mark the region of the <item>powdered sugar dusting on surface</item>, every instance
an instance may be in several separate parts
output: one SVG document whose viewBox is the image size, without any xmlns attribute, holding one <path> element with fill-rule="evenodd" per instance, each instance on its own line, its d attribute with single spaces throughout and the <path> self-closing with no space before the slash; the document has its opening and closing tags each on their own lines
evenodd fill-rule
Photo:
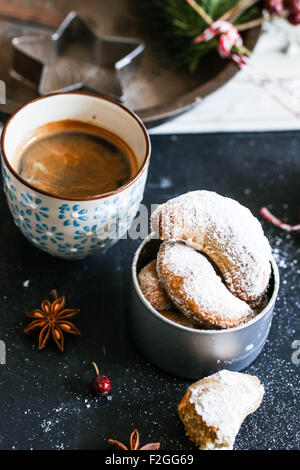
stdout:
<svg viewBox="0 0 300 470">
<path fill-rule="evenodd" d="M 172 299 L 185 314 L 187 308 L 184 304 L 184 299 L 188 299 L 192 300 L 196 303 L 198 310 L 202 312 L 204 319 L 208 319 L 216 325 L 225 326 L 230 322 L 237 324 L 249 317 L 253 313 L 250 307 L 244 302 L 236 297 L 226 288 L 221 279 L 216 273 L 213 267 L 206 257 L 192 248 L 180 242 L 164 242 L 161 246 L 158 256 L 158 264 L 159 274 L 163 281 L 166 288 Z M 177 293 L 167 288 L 171 281 L 167 278 L 169 273 L 170 276 L 180 276 L 183 280 L 183 284 Z"/>
<path fill-rule="evenodd" d="M 223 370 L 209 377 L 213 380 L 209 385 L 205 380 L 195 385 L 190 387 L 190 403 L 193 404 L 197 413 L 208 426 L 218 429 L 218 438 L 228 443 L 232 446 L 240 427 L 241 423 L 250 410 L 254 409 L 260 404 L 264 391 L 263 386 L 251 376 L 244 374 Z"/>
<path fill-rule="evenodd" d="M 268 241 L 264 235 L 261 225 L 248 209 L 232 199 L 221 196 L 216 193 L 208 191 L 193 191 L 170 200 L 156 209 L 151 218 L 152 229 L 164 240 L 182 240 L 210 256 L 221 270 L 229 289 L 234 293 L 245 300 L 255 299 L 261 295 L 267 286 L 270 274 L 270 262 L 271 253 Z"/>
<path fill-rule="evenodd" d="M 141 433 L 141 444 L 160 440 L 162 450 L 193 451 L 196 447 L 184 434 L 184 429 L 177 412 L 177 405 L 191 382 L 171 376 L 146 362 L 144 357 L 136 353 L 122 321 L 114 321 L 124 316 L 128 292 L 129 269 L 138 241 L 129 240 L 117 243 L 107 255 L 74 265 L 49 259 L 37 251 L 26 249 L 8 217 L 3 225 L 3 241 L 19 256 L 14 264 L 13 251 L 4 249 L 1 255 L 4 259 L 1 280 L 1 305 L 0 338 L 6 342 L 8 349 L 7 366 L 0 366 L 0 390 L 10 389 L 10 396 L 0 395 L 2 403 L 0 449 L 59 449 L 108 449 L 107 438 L 115 438 L 127 444 L 130 431 L 137 427 Z M 250 138 L 256 143 L 255 152 L 243 152 L 250 137 L 246 134 L 219 136 L 179 136 L 175 146 L 164 136 L 153 136 L 153 159 L 149 183 L 172 173 L 172 192 L 147 189 L 144 203 L 161 202 L 189 188 L 207 187 L 215 188 L 240 200 L 258 214 L 260 206 L 269 202 L 274 204 L 269 209 L 288 222 L 298 222 L 299 196 L 297 180 L 300 166 L 299 153 L 300 134 L 271 135 L 257 133 Z M 288 234 L 263 221 L 264 228 L 279 265 L 281 285 L 268 341 L 260 356 L 247 369 L 247 373 L 259 376 L 263 382 L 266 390 L 262 404 L 256 412 L 246 418 L 237 436 L 234 447 L 239 450 L 270 449 L 296 450 L 300 448 L 299 417 L 299 377 L 300 365 L 291 361 L 293 341 L 300 339 L 300 239 L 298 234 Z M 35 338 L 23 337 L 25 309 L 36 307 L 41 299 L 41 289 L 57 288 L 57 281 L 67 296 L 77 294 L 85 300 L 85 293 L 92 292 L 91 302 L 82 311 L 83 320 L 81 325 L 84 335 L 71 347 L 73 337 L 68 337 L 65 351 L 63 355 L 52 346 L 41 352 L 31 345 Z M 103 397 L 90 398 L 88 387 L 93 375 L 89 362 L 96 359 L 112 381 L 112 401 Z M 50 421 L 56 416 L 60 421 L 47 432 L 43 432 L 41 426 L 44 420 Z M 26 279 L 32 279 L 28 289 L 23 289 L 22 282 Z M 99 319 L 109 312 L 110 317 L 107 325 Z M 7 215 L 6 203 L 3 199 L 2 214 L 5 220 Z M 85 402 L 87 396 L 92 408 L 87 409 Z M 112 297 L 110 293 L 117 289 L 120 295 Z M 71 306 L 81 306 L 74 297 Z M 63 408 L 57 415 L 52 410 Z M 285 210 L 284 203 L 289 203 L 289 210 Z M 95 279 L 103 281 L 100 295 L 100 284 Z M 81 377 L 73 379 L 75 371 Z M 106 354 L 102 353 L 105 344 Z"/>
</svg>

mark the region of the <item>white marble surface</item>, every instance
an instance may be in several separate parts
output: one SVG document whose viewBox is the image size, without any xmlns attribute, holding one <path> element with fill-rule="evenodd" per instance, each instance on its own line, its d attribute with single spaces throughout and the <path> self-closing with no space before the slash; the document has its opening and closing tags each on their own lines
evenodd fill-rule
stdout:
<svg viewBox="0 0 300 470">
<path fill-rule="evenodd" d="M 239 72 L 231 81 L 222 88 L 202 101 L 196 108 L 172 121 L 150 130 L 152 134 L 169 133 L 248 131 L 288 130 L 300 129 L 300 119 L 288 111 L 248 78 L 244 72 Z M 255 50 L 251 58 L 251 65 L 260 73 L 270 75 L 292 91 L 292 95 L 287 94 L 278 87 L 270 84 L 269 80 L 265 81 L 267 85 L 285 103 L 293 109 L 300 112 L 300 26 L 292 27 L 284 20 L 279 20 L 265 26 Z"/>
</svg>

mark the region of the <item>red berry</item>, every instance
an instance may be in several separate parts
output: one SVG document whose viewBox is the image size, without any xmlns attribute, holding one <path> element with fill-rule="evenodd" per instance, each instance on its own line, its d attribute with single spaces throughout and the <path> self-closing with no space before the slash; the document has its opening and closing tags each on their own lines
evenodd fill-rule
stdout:
<svg viewBox="0 0 300 470">
<path fill-rule="evenodd" d="M 287 21 L 288 20 L 290 24 L 295 25 L 299 25 L 300 23 L 300 12 L 297 14 L 291 14 L 287 17 Z"/>
<path fill-rule="evenodd" d="M 100 375 L 93 379 L 92 386 L 94 393 L 101 396 L 108 394 L 111 388 L 111 383 L 108 377 L 101 375 Z"/>
<path fill-rule="evenodd" d="M 108 394 L 111 389 L 111 383 L 110 379 L 106 376 L 100 374 L 97 366 L 94 362 L 92 363 L 95 369 L 97 376 L 93 379 L 92 384 L 92 388 L 93 392 L 97 395 L 103 396 L 107 394 Z"/>
<path fill-rule="evenodd" d="M 289 11 L 291 17 L 291 15 L 292 15 L 296 16 L 300 14 L 300 4 L 299 0 L 285 0 L 285 6 L 288 11 Z"/>
<path fill-rule="evenodd" d="M 284 10 L 284 5 L 283 0 L 265 0 L 265 7 L 270 14 L 271 15 L 273 16 L 282 14 Z"/>
</svg>

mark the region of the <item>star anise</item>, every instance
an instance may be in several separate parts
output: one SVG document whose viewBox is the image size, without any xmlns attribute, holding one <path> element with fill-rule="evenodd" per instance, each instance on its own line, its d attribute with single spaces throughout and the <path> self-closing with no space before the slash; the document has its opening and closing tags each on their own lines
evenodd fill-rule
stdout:
<svg viewBox="0 0 300 470">
<path fill-rule="evenodd" d="M 139 433 L 137 429 L 135 429 L 132 433 L 130 437 L 130 440 L 129 449 L 123 444 L 120 442 L 112 439 L 108 439 L 109 444 L 113 445 L 119 449 L 122 450 L 158 450 L 160 447 L 160 443 L 151 443 L 147 444 L 142 447 L 140 447 Z"/>
<path fill-rule="evenodd" d="M 24 329 L 24 333 L 30 333 L 36 329 L 41 328 L 39 336 L 39 344 L 38 349 L 43 349 L 46 345 L 51 332 L 53 337 L 53 338 L 61 351 L 64 351 L 64 341 L 63 332 L 77 335 L 81 335 L 80 331 L 68 320 L 80 312 L 80 310 L 76 309 L 65 309 L 65 296 L 58 298 L 56 290 L 52 290 L 51 292 L 55 299 L 51 304 L 48 300 L 44 300 L 41 305 L 41 309 L 35 309 L 26 315 L 34 320 Z"/>
</svg>

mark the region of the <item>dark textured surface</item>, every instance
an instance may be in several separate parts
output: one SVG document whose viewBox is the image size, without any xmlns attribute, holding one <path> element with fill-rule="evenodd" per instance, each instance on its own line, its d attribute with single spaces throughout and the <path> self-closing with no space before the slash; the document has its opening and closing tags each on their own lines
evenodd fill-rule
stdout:
<svg viewBox="0 0 300 470">
<path fill-rule="evenodd" d="M 139 241 L 123 240 L 105 254 L 77 262 L 62 261 L 49 257 L 31 246 L 13 224 L 2 192 L 0 202 L 1 231 L 0 313 L 0 339 L 5 341 L 7 349 L 7 365 L 0 365 L 0 449 L 108 449 L 106 439 L 110 437 L 126 442 L 131 431 L 136 427 L 140 430 L 142 443 L 160 440 L 162 449 L 195 449 L 184 435 L 183 427 L 177 416 L 177 405 L 190 382 L 171 377 L 148 364 L 136 351 L 127 334 L 126 325 L 131 260 Z M 153 150 L 150 172 L 144 201 L 148 206 L 192 189 L 209 189 L 237 199 L 258 215 L 260 206 L 268 204 L 279 217 L 288 217 L 291 222 L 297 222 L 300 203 L 299 185 L 300 177 L 300 133 L 276 133 L 272 134 L 247 134 L 163 136 L 152 136 Z M 246 371 L 259 376 L 267 389 L 263 403 L 257 412 L 246 419 L 236 441 L 236 449 L 300 449 L 299 412 L 299 365 L 292 363 L 293 341 L 300 340 L 299 312 L 300 308 L 300 237 L 290 235 L 264 223 L 265 230 L 275 251 L 281 274 L 281 287 L 269 339 L 261 355 Z M 82 309 L 74 322 L 83 333 L 82 337 L 66 337 L 65 353 L 61 353 L 51 341 L 44 351 L 36 350 L 37 336 L 24 336 L 25 313 L 40 304 L 53 288 L 66 295 L 69 306 Z M 95 398 L 89 394 L 89 385 L 94 375 L 90 363 L 93 359 L 97 361 L 102 371 L 110 377 L 113 385 L 109 398 Z M 30 280 L 28 288 L 23 286 L 25 280 Z"/>
</svg>

